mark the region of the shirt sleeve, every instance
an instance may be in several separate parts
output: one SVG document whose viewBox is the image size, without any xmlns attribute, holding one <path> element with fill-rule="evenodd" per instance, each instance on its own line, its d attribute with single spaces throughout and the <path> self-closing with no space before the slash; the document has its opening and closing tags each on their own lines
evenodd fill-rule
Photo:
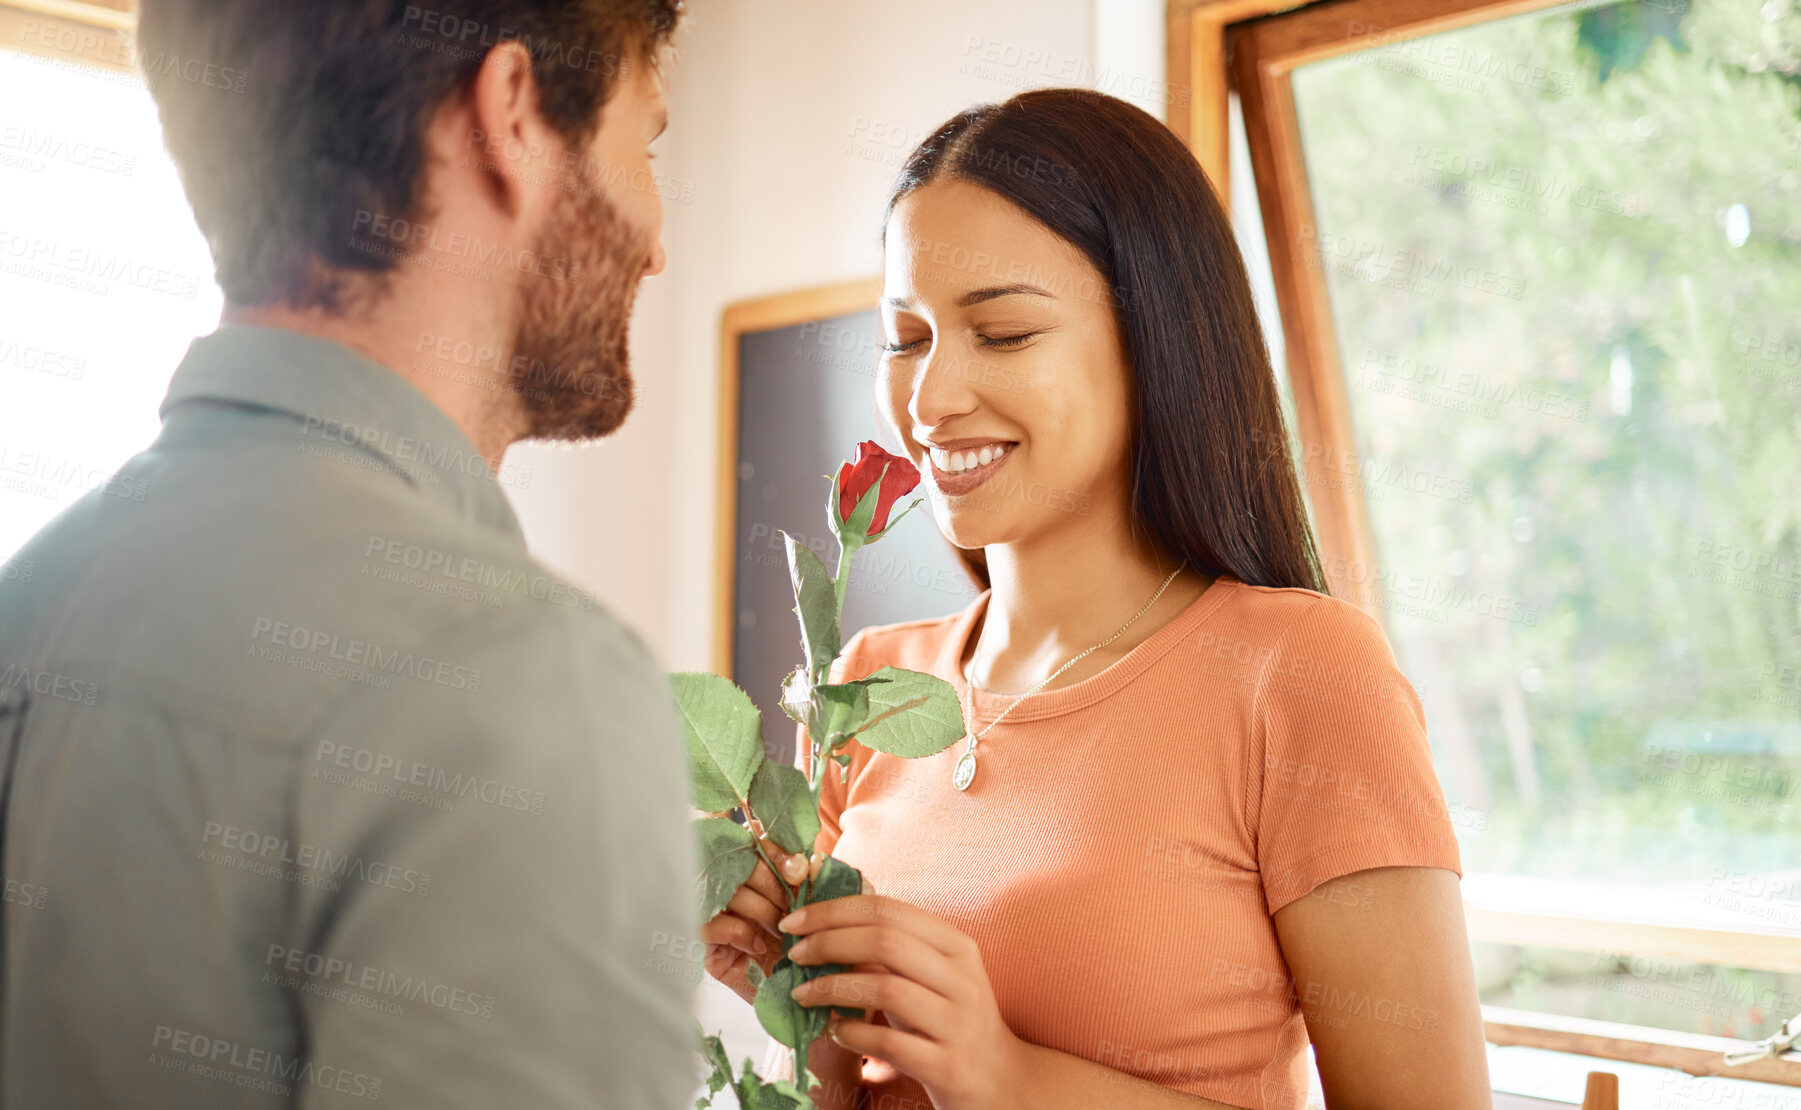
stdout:
<svg viewBox="0 0 1801 1110">
<path fill-rule="evenodd" d="M 379 1080 L 381 1103 L 454 1109 L 512 1106 L 581 1110 L 602 1106 L 673 1110 L 691 1105 L 695 1060 L 688 1027 L 699 973 L 698 852 L 689 820 L 685 753 L 667 677 L 635 634 L 605 614 L 571 612 L 515 617 L 509 612 L 430 644 L 434 675 L 462 675 L 462 682 L 406 678 L 359 696 L 327 724 L 314 750 L 301 753 L 297 841 L 357 862 L 328 889 L 305 887 L 299 921 L 311 934 L 275 941 L 272 972 L 288 978 L 318 1065 Z M 298 1086 L 301 1105 L 338 1104 L 317 1082 Z"/>
<path fill-rule="evenodd" d="M 859 769 L 868 751 L 853 739 L 843 750 L 853 757 L 850 766 L 843 768 L 843 782 L 838 763 L 827 760 L 825 785 L 821 788 L 819 812 L 822 829 L 815 841 L 815 851 L 830 855 L 835 847 L 841 834 L 841 819 L 848 791 L 848 778 Z M 866 677 L 860 657 L 865 632 L 860 629 L 842 649 L 829 672 L 830 682 L 835 683 Z M 795 764 L 812 780 L 809 739 L 805 726 L 797 723 L 796 728 Z"/>
<path fill-rule="evenodd" d="M 1270 914 L 1328 881 L 1362 870 L 1393 866 L 1443 867 L 1461 875 L 1459 850 L 1426 738 L 1424 712 L 1416 691 L 1399 670 L 1380 624 L 1354 605 L 1322 595 L 1296 617 L 1276 645 L 1259 682 L 1254 709 L 1248 797 L 1267 908 Z"/>
</svg>

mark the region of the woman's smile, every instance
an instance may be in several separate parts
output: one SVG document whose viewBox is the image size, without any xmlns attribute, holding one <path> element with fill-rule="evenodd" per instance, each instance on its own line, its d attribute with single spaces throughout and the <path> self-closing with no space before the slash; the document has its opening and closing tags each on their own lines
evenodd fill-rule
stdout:
<svg viewBox="0 0 1801 1110">
<path fill-rule="evenodd" d="M 1013 454 L 1017 443 L 1000 442 L 974 449 L 946 450 L 928 446 L 927 456 L 930 461 L 930 473 L 934 484 L 945 496 L 957 496 L 970 493 L 986 482 Z"/>
</svg>

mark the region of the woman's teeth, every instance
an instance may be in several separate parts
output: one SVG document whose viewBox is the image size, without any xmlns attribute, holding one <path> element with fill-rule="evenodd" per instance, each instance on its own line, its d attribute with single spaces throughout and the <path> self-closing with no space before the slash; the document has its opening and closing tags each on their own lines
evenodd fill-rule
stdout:
<svg viewBox="0 0 1801 1110">
<path fill-rule="evenodd" d="M 975 450 L 965 451 L 946 451 L 938 449 L 929 449 L 932 460 L 940 469 L 950 473 L 955 473 L 985 465 L 1003 456 L 1012 445 L 1008 444 L 987 445 Z"/>
</svg>

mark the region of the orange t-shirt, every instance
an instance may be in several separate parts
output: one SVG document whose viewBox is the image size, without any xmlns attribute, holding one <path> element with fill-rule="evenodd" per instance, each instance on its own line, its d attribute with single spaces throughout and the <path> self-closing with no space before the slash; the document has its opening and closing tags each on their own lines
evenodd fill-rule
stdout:
<svg viewBox="0 0 1801 1110">
<path fill-rule="evenodd" d="M 1271 915 L 1329 880 L 1372 867 L 1408 865 L 1461 871 L 1459 852 L 1426 741 L 1423 710 L 1376 621 L 1351 604 L 1307 590 L 1254 587 L 1227 575 L 1167 624 L 1097 676 L 1028 697 L 980 741 L 972 786 L 957 791 L 950 774 L 967 741 L 924 759 L 894 757 L 851 742 L 845 783 L 829 763 L 817 847 L 863 870 L 881 894 L 921 906 L 977 940 L 1002 1017 L 1017 1036 L 1175 1089 L 1255 1110 L 1306 1106 L 1310 1065 L 1302 1010 L 1350 1013 L 1368 999 L 1314 996 L 1291 985 Z M 1016 698 L 977 690 L 972 703 L 957 660 L 991 593 L 985 591 L 958 615 L 866 628 L 851 639 L 833 671 L 836 681 L 855 680 L 888 665 L 934 674 L 956 687 L 972 730 L 992 722 Z M 866 1057 L 861 1080 L 871 1110 L 929 1110 L 931 1102 L 917 1081 Z M 1340 902 L 1360 897 L 1354 882 L 1331 890 Z M 807 769 L 804 731 L 795 761 Z"/>
</svg>

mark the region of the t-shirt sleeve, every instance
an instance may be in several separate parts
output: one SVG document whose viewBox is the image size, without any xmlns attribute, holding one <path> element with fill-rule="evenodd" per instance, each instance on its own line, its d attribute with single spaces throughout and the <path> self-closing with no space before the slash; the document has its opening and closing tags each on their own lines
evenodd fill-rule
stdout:
<svg viewBox="0 0 1801 1110">
<path fill-rule="evenodd" d="M 1330 880 L 1362 870 L 1394 866 L 1434 867 L 1461 873 L 1459 850 L 1426 737 L 1424 712 L 1416 691 L 1400 671 L 1380 624 L 1354 604 L 1322 596 L 1296 617 L 1283 633 L 1260 680 L 1254 707 L 1248 795 L 1268 913 L 1272 913 Z"/>
<path fill-rule="evenodd" d="M 819 811 L 821 830 L 815 841 L 815 851 L 830 855 L 841 834 L 840 818 L 845 806 L 847 783 L 841 780 L 839 764 L 827 760 L 825 784 L 821 789 Z M 861 629 L 845 644 L 830 671 L 829 678 L 834 683 L 865 677 L 859 655 L 863 642 L 864 633 Z M 809 740 L 805 726 L 797 723 L 794 762 L 811 781 L 812 772 Z M 844 750 L 855 755 L 861 746 L 853 739 Z M 846 776 L 855 768 L 854 762 L 852 767 L 844 769 Z"/>
</svg>

